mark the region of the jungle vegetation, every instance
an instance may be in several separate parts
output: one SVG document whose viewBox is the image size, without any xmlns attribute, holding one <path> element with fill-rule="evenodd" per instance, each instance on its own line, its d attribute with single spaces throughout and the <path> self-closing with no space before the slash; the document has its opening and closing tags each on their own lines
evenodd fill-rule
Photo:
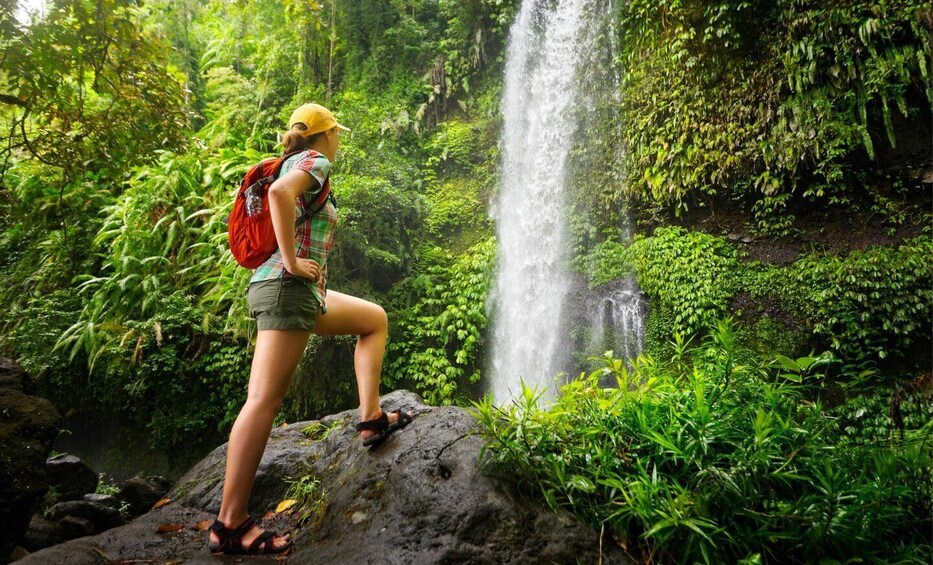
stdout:
<svg viewBox="0 0 933 565">
<path fill-rule="evenodd" d="M 0 348 L 38 378 L 40 390 L 68 416 L 118 415 L 128 430 L 184 466 L 224 441 L 245 397 L 255 324 L 247 317 L 245 287 L 249 275 L 228 253 L 224 222 L 247 166 L 280 150 L 279 134 L 292 108 L 311 99 L 329 106 L 354 132 L 343 143 L 334 173 L 341 225 L 329 269 L 331 286 L 385 305 L 391 324 L 383 387 L 414 389 L 430 403 L 472 406 L 490 434 L 490 453 L 547 505 L 568 507 L 639 558 L 743 563 L 854 559 L 928 563 L 931 557 L 931 331 L 933 309 L 931 224 L 933 9 L 918 0 L 872 2 L 640 0 L 611 3 L 621 89 L 572 147 L 580 173 L 570 212 L 577 275 L 593 287 L 634 276 L 649 302 L 646 353 L 630 364 L 598 351 L 584 362 L 554 410 L 541 410 L 531 389 L 511 406 L 494 408 L 481 394 L 489 314 L 484 304 L 496 262 L 495 227 L 486 210 L 498 187 L 500 100 L 505 46 L 518 0 L 51 0 L 41 17 L 18 20 L 15 0 L 0 2 Z M 350 340 L 312 338 L 277 422 L 308 419 L 356 406 Z M 622 237 L 622 213 L 633 218 L 635 236 Z"/>
</svg>

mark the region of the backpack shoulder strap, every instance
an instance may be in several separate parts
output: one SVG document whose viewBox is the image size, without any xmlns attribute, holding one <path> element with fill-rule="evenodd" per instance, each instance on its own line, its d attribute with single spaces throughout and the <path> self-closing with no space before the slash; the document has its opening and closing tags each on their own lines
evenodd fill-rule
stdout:
<svg viewBox="0 0 933 565">
<path fill-rule="evenodd" d="M 330 189 L 329 172 L 325 178 L 324 185 L 319 195 L 310 206 L 305 208 L 301 215 L 296 220 L 295 227 L 297 228 L 301 223 L 301 222 L 315 214 L 325 206 L 328 199 L 329 198 L 333 200 L 333 195 Z"/>
</svg>

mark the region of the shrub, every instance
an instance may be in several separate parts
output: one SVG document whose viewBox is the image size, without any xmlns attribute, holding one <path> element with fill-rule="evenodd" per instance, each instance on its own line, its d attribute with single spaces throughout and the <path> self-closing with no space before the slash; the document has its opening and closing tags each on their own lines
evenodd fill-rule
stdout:
<svg viewBox="0 0 933 565">
<path fill-rule="evenodd" d="M 437 129 L 425 144 L 425 149 L 428 154 L 425 164 L 432 178 L 437 172 L 448 176 L 454 173 L 469 173 L 477 160 L 477 142 L 478 130 L 472 124 L 455 120 L 450 120 L 439 124 Z"/>
<path fill-rule="evenodd" d="M 933 252 L 933 241 L 927 235 L 906 240 L 896 247 L 875 246 L 864 251 L 853 251 L 845 255 L 806 254 L 787 269 L 763 268 L 756 274 L 750 273 L 745 284 L 752 296 L 776 291 L 784 297 L 790 307 L 806 317 L 812 330 L 843 356 L 855 359 L 879 358 L 906 353 L 911 345 L 929 338 L 929 329 L 933 321 L 933 289 L 930 285 L 933 271 L 929 258 Z"/>
<path fill-rule="evenodd" d="M 167 295 L 156 291 L 150 297 L 157 314 L 142 320 L 124 320 L 117 334 L 119 339 L 107 340 L 98 350 L 99 363 L 90 371 L 82 354 L 70 362 L 68 352 L 52 347 L 68 323 L 80 314 L 80 305 L 73 291 L 59 291 L 42 300 L 34 299 L 23 313 L 31 318 L 31 323 L 22 325 L 12 334 L 20 361 L 29 370 L 37 373 L 42 393 L 69 413 L 92 414 L 109 413 L 145 432 L 142 436 L 150 448 L 168 450 L 171 459 L 189 457 L 221 441 L 232 425 L 246 397 L 250 366 L 250 349 L 247 341 L 214 331 L 205 331 L 203 325 L 205 311 L 193 304 L 193 298 L 178 291 Z M 99 331 L 115 331 L 106 325 Z"/>
<path fill-rule="evenodd" d="M 448 254 L 449 266 L 434 263 L 425 273 L 411 279 L 405 286 L 417 297 L 414 304 L 395 313 L 390 343 L 387 350 L 386 372 L 389 379 L 412 381 L 429 404 L 451 404 L 463 393 L 458 389 L 464 384 L 478 382 L 481 376 L 483 333 L 487 323 L 485 303 L 496 247 L 494 239 L 490 238 L 473 247 L 461 257 L 455 260 Z"/>
<path fill-rule="evenodd" d="M 855 356 L 870 355 L 882 358 L 892 352 L 903 352 L 912 342 L 929 337 L 929 330 L 933 321 L 933 289 L 929 283 L 933 278 L 933 241 L 928 238 L 913 238 L 896 247 L 874 247 L 865 251 L 855 251 L 844 257 L 828 256 L 806 256 L 794 265 L 793 284 L 803 298 L 803 308 L 813 323 L 813 330 L 829 339 L 833 347 L 843 353 Z"/>
<path fill-rule="evenodd" d="M 250 349 L 246 341 L 203 329 L 204 311 L 193 304 L 193 296 L 176 292 L 166 295 L 156 292 L 152 298 L 157 305 L 157 315 L 145 320 L 127 322 L 124 336 L 120 343 L 106 347 L 101 368 L 90 376 L 100 383 L 95 385 L 99 408 L 115 411 L 148 430 L 148 442 L 151 448 L 167 450 L 177 457 L 214 445 L 228 432 L 246 398 L 250 367 Z"/>
<path fill-rule="evenodd" d="M 339 223 L 332 258 L 327 262 L 330 280 L 365 279 L 375 290 L 386 291 L 407 271 L 414 256 L 414 242 L 420 234 L 422 198 L 408 186 L 395 186 L 385 178 L 342 175 L 339 182 L 339 191 L 337 195 Z"/>
</svg>

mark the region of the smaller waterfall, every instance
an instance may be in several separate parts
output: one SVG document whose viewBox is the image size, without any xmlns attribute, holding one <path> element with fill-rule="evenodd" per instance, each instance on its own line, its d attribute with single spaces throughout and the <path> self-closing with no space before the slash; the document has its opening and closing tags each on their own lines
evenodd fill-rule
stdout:
<svg viewBox="0 0 933 565">
<path fill-rule="evenodd" d="M 642 345 L 644 341 L 644 324 L 646 305 L 641 292 L 632 278 L 624 278 L 598 290 L 589 298 L 587 308 L 588 316 L 591 323 L 591 331 L 587 350 L 598 356 L 611 349 L 614 357 L 629 360 L 633 359 L 642 352 Z M 610 387 L 616 383 L 604 383 Z"/>
</svg>

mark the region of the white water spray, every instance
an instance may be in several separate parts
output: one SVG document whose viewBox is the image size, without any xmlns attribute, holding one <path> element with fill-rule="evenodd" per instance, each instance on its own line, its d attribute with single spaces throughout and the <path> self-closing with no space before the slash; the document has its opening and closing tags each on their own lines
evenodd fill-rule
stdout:
<svg viewBox="0 0 933 565">
<path fill-rule="evenodd" d="M 601 293 L 590 298 L 588 312 L 591 322 L 591 333 L 589 347 L 595 355 L 599 355 L 608 350 L 612 351 L 614 356 L 628 360 L 632 359 L 641 353 L 645 335 L 644 322 L 645 304 L 635 281 L 631 278 L 622 278 L 606 286 Z M 604 385 L 613 387 L 614 381 L 609 379 Z"/>
</svg>

